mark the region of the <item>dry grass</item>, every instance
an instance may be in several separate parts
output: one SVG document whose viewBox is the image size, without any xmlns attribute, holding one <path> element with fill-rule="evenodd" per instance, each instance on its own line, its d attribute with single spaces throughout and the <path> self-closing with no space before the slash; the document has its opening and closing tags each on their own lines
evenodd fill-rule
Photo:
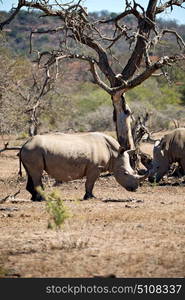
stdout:
<svg viewBox="0 0 185 300">
<path fill-rule="evenodd" d="M 185 277 L 185 217 L 184 210 L 185 200 L 183 184 L 175 186 L 170 185 L 158 186 L 152 186 L 145 182 L 136 193 L 131 193 L 119 186 L 113 177 L 101 178 L 96 182 L 94 192 L 97 198 L 89 201 L 80 201 L 84 193 L 84 180 L 65 183 L 58 187 L 61 191 L 64 200 L 72 215 L 65 223 L 61 230 L 47 230 L 48 218 L 45 203 L 34 203 L 29 200 L 29 195 L 25 190 L 25 180 L 17 181 L 18 159 L 8 152 L 0 156 L 1 175 L 0 184 L 0 200 L 8 194 L 14 194 L 20 187 L 20 193 L 15 200 L 11 198 L 0 205 L 0 277 L 92 277 L 102 275 L 113 274 L 118 277 Z M 151 149 L 151 145 L 143 145 L 148 153 Z M 50 183 L 48 190 L 52 188 Z"/>
</svg>

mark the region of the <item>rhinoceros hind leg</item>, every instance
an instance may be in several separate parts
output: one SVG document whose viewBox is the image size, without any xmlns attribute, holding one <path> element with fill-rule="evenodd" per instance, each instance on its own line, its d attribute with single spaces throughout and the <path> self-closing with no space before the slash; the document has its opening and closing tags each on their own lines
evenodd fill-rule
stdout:
<svg viewBox="0 0 185 300">
<path fill-rule="evenodd" d="M 42 182 L 41 180 L 41 176 L 38 177 L 38 179 L 37 184 L 33 184 L 35 183 L 31 176 L 27 172 L 28 178 L 26 188 L 27 191 L 32 195 L 31 198 L 32 201 L 41 201 L 46 200 L 36 191 L 35 186 L 37 186 L 43 188 Z"/>
<path fill-rule="evenodd" d="M 32 201 L 38 201 L 36 200 L 37 198 L 37 193 L 34 188 L 33 181 L 30 175 L 28 174 L 27 184 L 26 186 L 26 190 L 32 195 L 31 198 Z"/>
<path fill-rule="evenodd" d="M 34 201 L 38 202 L 45 201 L 45 199 L 38 193 L 36 191 L 34 197 L 32 194 L 31 200 Z"/>
</svg>

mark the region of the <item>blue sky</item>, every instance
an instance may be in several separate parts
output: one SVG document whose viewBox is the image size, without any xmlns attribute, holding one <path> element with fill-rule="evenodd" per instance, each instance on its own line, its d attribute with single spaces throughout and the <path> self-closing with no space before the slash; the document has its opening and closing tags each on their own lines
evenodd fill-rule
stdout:
<svg viewBox="0 0 185 300">
<path fill-rule="evenodd" d="M 124 4 L 123 6 L 124 0 L 84 0 L 84 5 L 88 7 L 88 11 L 94 11 L 107 10 L 113 12 L 120 12 L 123 10 Z M 176 21 L 180 24 L 185 24 L 185 9 L 179 8 L 174 8 L 172 12 L 170 10 L 166 13 L 161 14 L 160 16 L 166 20 L 171 19 L 176 19 Z M 18 1 L 16 0 L 3 0 L 3 5 L 1 2 L 0 5 L 0 10 L 5 10 L 7 11 L 11 9 L 12 5 L 12 4 L 16 5 Z M 145 6 L 148 1 L 144 0 L 138 0 L 137 2 L 144 6 Z"/>
</svg>

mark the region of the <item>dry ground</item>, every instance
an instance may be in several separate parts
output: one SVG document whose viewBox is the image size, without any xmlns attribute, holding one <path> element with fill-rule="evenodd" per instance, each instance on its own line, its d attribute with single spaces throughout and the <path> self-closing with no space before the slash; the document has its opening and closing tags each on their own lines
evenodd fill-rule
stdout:
<svg viewBox="0 0 185 300">
<path fill-rule="evenodd" d="M 31 202 L 29 194 L 25 191 L 26 179 L 18 180 L 17 175 L 19 166 L 15 151 L 0 153 L 0 200 L 8 195 L 12 195 L 20 189 L 20 193 L 14 198 L 9 197 L 5 202 L 0 204 L 0 277 L 83 277 L 106 276 L 113 274 L 118 277 L 185 277 L 185 197 L 184 193 L 185 185 L 176 180 L 177 184 L 151 185 L 146 181 L 135 193 L 128 192 L 119 185 L 113 177 L 100 178 L 96 183 L 94 191 L 97 199 L 86 201 L 80 201 L 84 193 L 84 180 L 81 180 L 63 184 L 58 187 L 61 191 L 66 205 L 72 214 L 71 218 L 67 220 L 61 230 L 55 230 L 47 229 L 48 220 L 49 216 L 44 202 L 38 203 Z M 147 144 L 142 146 L 146 152 L 151 153 L 151 145 Z M 15 142 L 20 144 L 20 140 Z M 2 140 L 0 146 L 2 149 Z"/>
</svg>

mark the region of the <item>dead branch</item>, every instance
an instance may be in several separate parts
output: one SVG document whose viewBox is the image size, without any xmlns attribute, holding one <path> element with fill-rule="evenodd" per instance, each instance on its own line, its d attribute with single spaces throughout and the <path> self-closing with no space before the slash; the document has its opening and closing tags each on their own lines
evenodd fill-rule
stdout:
<svg viewBox="0 0 185 300">
<path fill-rule="evenodd" d="M 50 29 L 43 31 L 44 30 L 40 31 L 39 30 L 35 31 L 31 31 L 29 39 L 30 51 L 30 55 L 33 51 L 32 40 L 33 35 L 38 34 L 51 34 L 56 33 L 60 31 L 64 31 L 65 27 L 66 26 L 60 26 L 62 27 L 58 27 L 54 29 Z"/>
<path fill-rule="evenodd" d="M 1 199 L 0 200 L 0 204 L 1 204 L 10 199 L 15 199 L 15 198 L 20 192 L 20 190 L 19 190 L 12 195 L 7 195 L 5 198 Z"/>
<path fill-rule="evenodd" d="M 2 149 L 0 149 L 0 153 L 5 151 L 12 150 L 19 150 L 22 148 L 20 147 L 8 147 L 9 143 L 5 143 L 4 146 L 4 148 Z"/>
<path fill-rule="evenodd" d="M 174 35 L 176 37 L 177 43 L 179 46 L 179 47 L 181 50 L 185 48 L 185 42 L 181 36 L 174 30 L 165 29 L 163 30 L 159 33 L 155 37 L 151 43 L 154 45 L 156 45 L 159 40 L 166 34 L 170 34 L 169 33 Z"/>
<path fill-rule="evenodd" d="M 180 128 L 180 124 L 178 120 L 174 119 L 173 120 L 173 121 L 175 128 Z"/>
<path fill-rule="evenodd" d="M 110 23 L 116 23 L 120 20 L 124 18 L 129 15 L 133 15 L 138 19 L 140 19 L 142 17 L 140 13 L 137 10 L 137 9 L 130 7 L 130 9 L 126 9 L 124 12 L 113 18 L 105 20 L 99 20 L 98 23 L 103 23 L 101 24 Z"/>
<path fill-rule="evenodd" d="M 168 56 L 161 57 L 157 62 L 152 64 L 147 68 L 140 74 L 133 79 L 129 81 L 125 87 L 126 90 L 133 88 L 137 86 L 147 79 L 154 73 L 158 70 L 160 70 L 163 66 L 167 65 L 171 66 L 174 63 L 185 59 L 185 55 L 181 54 L 183 55 L 177 55 L 168 57 Z M 120 88 L 121 90 L 121 87 Z"/>
<path fill-rule="evenodd" d="M 29 135 L 31 136 L 36 135 L 38 131 L 39 121 L 39 112 L 43 103 L 43 97 L 49 93 L 53 88 L 52 84 L 54 79 L 50 77 L 48 66 L 44 68 L 45 72 L 45 77 L 43 82 L 42 83 L 38 82 L 38 78 L 36 78 L 36 74 L 33 74 L 33 84 L 30 89 L 29 93 L 29 102 L 26 103 L 28 104 L 32 102 L 32 103 L 25 111 L 25 113 L 30 115 L 30 118 L 28 122 L 29 124 Z"/>
<path fill-rule="evenodd" d="M 180 61 L 185 59 L 185 55 L 178 55 L 169 57 L 167 56 L 162 57 L 156 62 L 152 64 L 148 62 L 148 67 L 140 74 L 138 75 L 134 78 L 128 81 L 124 81 L 122 74 L 117 74 L 114 78 L 120 79 L 119 80 L 119 85 L 116 87 L 110 87 L 105 83 L 101 80 L 97 72 L 95 64 L 101 67 L 99 63 L 93 58 L 88 56 L 72 54 L 67 54 L 69 55 L 63 55 L 59 56 L 55 55 L 51 55 L 51 57 L 49 61 L 48 62 L 49 67 L 55 63 L 56 63 L 56 67 L 58 70 L 58 64 L 59 60 L 65 59 L 67 58 L 84 60 L 89 62 L 90 64 L 90 69 L 96 83 L 107 92 L 111 95 L 113 95 L 117 92 L 121 91 L 123 93 L 139 85 L 145 80 L 151 76 L 158 70 L 162 69 L 162 67 L 166 65 L 170 65 L 175 62 Z M 158 73 L 157 76 L 159 76 Z"/>
<path fill-rule="evenodd" d="M 184 3 L 185 3 L 185 1 L 181 0 L 180 1 L 178 0 L 169 0 L 171 1 L 166 1 L 166 2 L 161 4 L 160 6 L 156 7 L 156 14 L 158 14 L 163 12 L 168 8 L 169 8 L 173 9 L 173 5 L 176 6 L 180 6 L 178 7 L 185 8 L 181 5 Z"/>
<path fill-rule="evenodd" d="M 6 21 L 0 23 L 0 30 L 3 30 L 4 26 L 8 25 L 16 16 L 19 12 L 20 10 L 24 5 L 24 2 L 26 1 L 19 0 L 18 4 L 16 8 L 12 8 L 12 13 L 9 18 L 5 20 Z"/>
</svg>

